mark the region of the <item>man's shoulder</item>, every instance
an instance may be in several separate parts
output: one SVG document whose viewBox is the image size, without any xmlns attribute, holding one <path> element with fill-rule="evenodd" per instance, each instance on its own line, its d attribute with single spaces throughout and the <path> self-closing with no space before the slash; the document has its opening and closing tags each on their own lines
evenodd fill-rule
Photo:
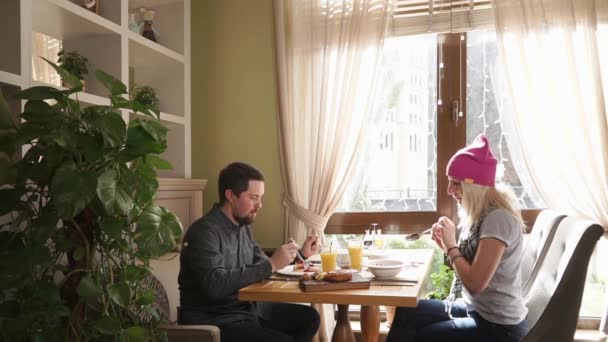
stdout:
<svg viewBox="0 0 608 342">
<path fill-rule="evenodd" d="M 214 215 L 210 215 L 208 212 L 207 214 L 194 221 L 189 227 L 185 238 L 203 235 L 215 234 L 223 229 L 221 222 Z"/>
</svg>

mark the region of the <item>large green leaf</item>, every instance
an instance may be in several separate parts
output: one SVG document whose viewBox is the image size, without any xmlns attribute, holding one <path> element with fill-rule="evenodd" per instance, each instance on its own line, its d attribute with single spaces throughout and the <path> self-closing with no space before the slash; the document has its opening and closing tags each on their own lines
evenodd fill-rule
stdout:
<svg viewBox="0 0 608 342">
<path fill-rule="evenodd" d="M 141 280 L 145 278 L 149 273 L 148 269 L 144 268 L 146 267 L 131 265 L 127 265 L 124 270 L 124 275 L 125 281 L 132 282 L 136 282 Z"/>
<path fill-rule="evenodd" d="M 108 213 L 114 213 L 117 211 L 122 214 L 125 214 L 129 212 L 133 205 L 133 200 L 118 183 L 118 173 L 114 170 L 108 170 L 99 176 L 97 184 L 97 194 Z"/>
<path fill-rule="evenodd" d="M 79 284 L 77 288 L 77 292 L 80 297 L 89 302 L 93 302 L 103 294 L 102 290 L 88 274 L 81 279 Z"/>
<path fill-rule="evenodd" d="M 153 136 L 156 141 L 166 146 L 166 138 L 168 129 L 159 122 L 155 120 L 140 120 L 141 126 L 152 136 Z"/>
<path fill-rule="evenodd" d="M 123 223 L 118 218 L 111 216 L 106 216 L 100 219 L 100 226 L 103 231 L 110 237 L 114 239 L 120 238 L 122 233 L 123 227 Z"/>
<path fill-rule="evenodd" d="M 132 165 L 129 171 L 131 172 L 133 178 L 137 180 L 131 186 L 134 191 L 134 198 L 136 203 L 141 207 L 145 207 L 152 202 L 154 194 L 158 188 L 158 182 L 155 170 L 149 165 L 145 163 L 142 159 L 137 159 Z"/>
<path fill-rule="evenodd" d="M 163 208 L 155 205 L 149 205 L 145 209 L 136 222 L 136 232 L 134 237 L 139 249 L 139 254 L 151 257 L 158 257 L 174 249 L 176 245 L 176 241 L 181 238 L 182 230 L 182 226 L 177 216 Z"/>
<path fill-rule="evenodd" d="M 97 185 L 97 180 L 94 173 L 89 170 L 79 170 L 74 162 L 68 160 L 58 168 L 53 177 L 51 183 L 51 195 L 54 200 L 55 209 L 62 218 L 72 218 L 88 205 L 95 196 Z"/>
<path fill-rule="evenodd" d="M 64 99 L 67 95 L 61 91 L 55 88 L 47 86 L 36 86 L 17 92 L 13 97 L 17 99 L 32 100 L 45 100 L 50 99 L 61 100 L 65 101 Z"/>
<path fill-rule="evenodd" d="M 111 284 L 106 287 L 109 296 L 112 301 L 121 306 L 125 308 L 129 307 L 131 293 L 130 289 L 126 283 L 114 283 L 116 284 Z"/>
<path fill-rule="evenodd" d="M 42 212 L 40 216 L 35 220 L 32 226 L 33 236 L 34 240 L 40 243 L 45 243 L 52 235 L 56 231 L 59 218 L 46 207 L 45 207 Z"/>
<path fill-rule="evenodd" d="M 43 57 L 40 57 L 43 59 L 55 69 L 60 76 L 64 82 L 64 84 L 68 84 L 71 86 L 68 93 L 73 93 L 77 92 L 82 91 L 83 85 L 80 79 L 65 69 L 61 67 L 47 59 Z"/>
<path fill-rule="evenodd" d="M 110 91 L 111 96 L 115 96 L 125 94 L 127 93 L 127 89 L 125 85 L 121 82 L 111 75 L 101 70 L 96 70 L 96 77 L 104 86 L 104 87 Z"/>
<path fill-rule="evenodd" d="M 143 157 L 145 162 L 146 163 L 157 169 L 162 170 L 169 170 L 173 168 L 170 162 L 156 155 L 152 155 L 150 154 Z"/>
<path fill-rule="evenodd" d="M 126 130 L 126 125 L 120 114 L 113 112 L 111 112 L 104 115 L 99 116 L 95 121 L 97 128 L 102 135 L 104 139 L 104 143 L 106 147 L 112 148 L 121 146 L 125 140 Z"/>
<path fill-rule="evenodd" d="M 136 120 L 129 122 L 127 133 L 127 141 L 126 148 L 123 153 L 127 155 L 133 159 L 150 153 L 155 154 L 159 154 L 165 151 L 167 146 L 165 142 L 159 141 L 146 130 L 142 125 L 140 120 Z"/>
<path fill-rule="evenodd" d="M 121 328 L 120 321 L 115 317 L 105 316 L 95 323 L 95 328 L 101 333 L 105 335 L 115 335 L 121 332 Z"/>
<path fill-rule="evenodd" d="M 123 331 L 123 333 L 121 337 L 121 341 L 124 342 L 148 342 L 150 338 L 149 338 L 148 334 L 145 329 L 139 326 L 133 326 Z"/>
<path fill-rule="evenodd" d="M 140 294 L 140 295 L 135 301 L 137 305 L 142 306 L 149 305 L 153 303 L 154 301 L 154 294 L 152 290 L 153 289 L 149 289 Z"/>
<path fill-rule="evenodd" d="M 21 115 L 22 118 L 27 121 L 36 121 L 42 124 L 46 124 L 54 120 L 58 120 L 58 113 L 55 108 L 54 108 L 46 102 L 42 100 L 30 100 L 26 102 L 23 113 Z"/>
<path fill-rule="evenodd" d="M 77 129 L 68 125 L 62 125 L 57 129 L 53 130 L 50 135 L 53 140 L 58 145 L 67 150 L 74 150 L 78 145 L 78 138 Z"/>
</svg>

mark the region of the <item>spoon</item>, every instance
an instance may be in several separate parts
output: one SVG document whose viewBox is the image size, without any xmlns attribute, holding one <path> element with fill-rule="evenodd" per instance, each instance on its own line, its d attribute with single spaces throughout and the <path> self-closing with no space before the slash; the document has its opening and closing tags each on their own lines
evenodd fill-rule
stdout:
<svg viewBox="0 0 608 342">
<path fill-rule="evenodd" d="M 419 239 L 422 235 L 429 233 L 432 231 L 432 228 L 429 228 L 424 231 L 420 233 L 414 233 L 406 235 L 405 238 L 408 241 L 415 241 Z"/>
</svg>

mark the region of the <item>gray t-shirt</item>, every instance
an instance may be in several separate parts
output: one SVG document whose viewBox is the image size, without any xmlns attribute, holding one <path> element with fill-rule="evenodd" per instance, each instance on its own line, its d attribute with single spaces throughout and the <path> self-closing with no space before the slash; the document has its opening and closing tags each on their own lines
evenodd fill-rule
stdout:
<svg viewBox="0 0 608 342">
<path fill-rule="evenodd" d="M 520 323 L 526 316 L 528 310 L 524 303 L 522 296 L 520 265 L 523 252 L 523 234 L 522 227 L 512 215 L 504 209 L 495 209 L 488 214 L 483 221 L 480 229 L 480 240 L 486 238 L 495 238 L 505 243 L 506 247 L 496 271 L 485 290 L 476 295 L 471 295 L 464 286 L 464 298 L 470 310 L 474 310 L 487 320 L 498 324 L 511 325 Z"/>
</svg>

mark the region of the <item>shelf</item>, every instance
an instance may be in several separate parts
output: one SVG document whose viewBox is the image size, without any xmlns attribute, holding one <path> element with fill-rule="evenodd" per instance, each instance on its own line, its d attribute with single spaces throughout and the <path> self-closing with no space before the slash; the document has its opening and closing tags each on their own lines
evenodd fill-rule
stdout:
<svg viewBox="0 0 608 342">
<path fill-rule="evenodd" d="M 69 98 L 76 99 L 80 102 L 92 105 L 96 105 L 109 106 L 110 104 L 110 99 L 84 92 L 77 92 L 79 93 L 72 94 Z M 63 90 L 67 89 L 63 87 L 58 87 L 54 85 L 42 82 L 36 81 L 32 81 L 32 86 L 47 86 Z"/>
<path fill-rule="evenodd" d="M 130 64 L 143 67 L 155 67 L 159 65 L 171 64 L 175 64 L 177 63 L 183 65 L 185 60 L 184 56 L 177 53 L 161 45 L 150 40 L 131 31 L 128 32 L 129 42 L 129 48 L 131 52 L 129 58 Z"/>
<path fill-rule="evenodd" d="M 0 13 L 4 15 L 0 22 L 0 42 L 2 42 L 2 52 L 0 55 L 0 70 L 6 72 L 16 74 L 21 74 L 21 29 L 20 0 L 0 0 Z"/>
<path fill-rule="evenodd" d="M 131 10 L 136 9 L 142 7 L 154 7 L 167 5 L 174 4 L 183 4 L 184 0 L 130 0 L 129 3 L 129 9 Z"/>
<path fill-rule="evenodd" d="M 21 76 L 0 70 L 0 82 L 3 83 L 20 87 L 22 86 L 22 80 Z"/>
<path fill-rule="evenodd" d="M 160 120 L 162 124 L 168 127 L 171 127 L 177 125 L 183 125 L 185 124 L 185 120 L 184 118 L 179 116 L 161 112 L 160 115 Z M 138 113 L 135 115 L 144 117 L 148 117 L 150 116 L 140 113 Z"/>
<path fill-rule="evenodd" d="M 69 39 L 78 39 L 98 35 L 106 35 L 113 34 L 120 35 L 121 27 L 107 19 L 96 14 L 71 2 L 63 0 L 35 0 L 33 3 L 32 16 L 32 28 L 33 30 L 50 36 L 54 38 L 66 40 Z"/>
</svg>

